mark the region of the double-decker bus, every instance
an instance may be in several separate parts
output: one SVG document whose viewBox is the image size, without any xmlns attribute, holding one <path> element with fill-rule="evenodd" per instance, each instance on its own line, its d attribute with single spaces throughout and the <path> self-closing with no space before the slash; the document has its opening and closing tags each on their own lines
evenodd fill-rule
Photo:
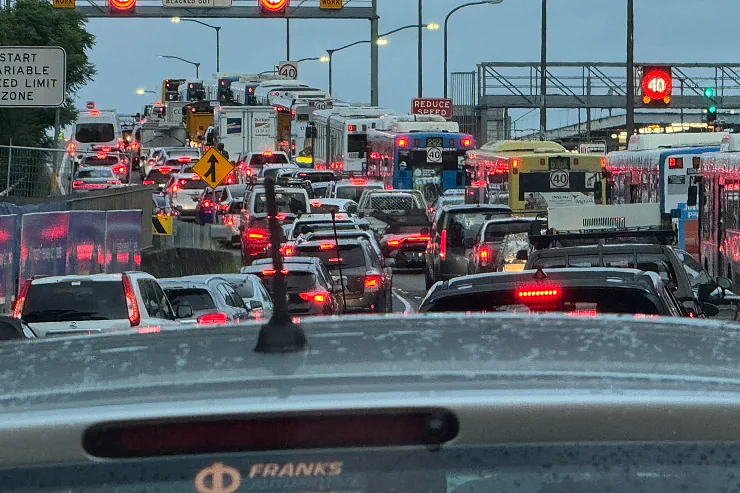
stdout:
<svg viewBox="0 0 740 493">
<path fill-rule="evenodd" d="M 312 118 L 317 130 L 315 157 L 316 162 L 324 164 L 330 169 L 341 170 L 347 173 L 358 176 L 365 173 L 367 164 L 368 132 L 379 125 L 381 117 L 392 112 L 386 109 L 374 107 L 357 107 L 349 106 L 335 108 L 331 110 L 314 111 Z"/>
<path fill-rule="evenodd" d="M 689 188 L 694 185 L 699 174 L 700 160 L 703 154 L 720 151 L 720 144 L 726 133 L 687 133 L 634 135 L 630 138 L 627 150 L 609 153 L 606 158 L 607 182 L 607 198 L 609 204 L 658 203 L 662 214 L 670 214 L 677 230 L 678 246 L 695 255 L 699 255 L 698 207 L 687 205 Z"/>
<path fill-rule="evenodd" d="M 201 101 L 206 100 L 206 92 L 202 80 L 185 80 L 178 88 L 178 101 Z"/>
<path fill-rule="evenodd" d="M 467 153 L 466 165 L 472 185 L 486 188 L 492 198 L 502 196 L 506 200 L 493 200 L 497 202 L 508 203 L 512 210 L 519 213 L 536 213 L 543 212 L 550 206 L 581 205 L 604 204 L 606 199 L 604 192 L 605 185 L 602 180 L 602 167 L 605 163 L 605 157 L 596 154 L 584 153 L 571 153 L 558 143 L 549 141 L 494 141 Z"/>
<path fill-rule="evenodd" d="M 712 279 L 722 276 L 726 277 L 733 282 L 735 290 L 740 287 L 740 135 L 729 134 L 724 137 L 720 152 L 708 153 L 701 156 L 699 173 L 701 178 L 698 184 L 689 191 L 690 203 L 696 202 L 699 208 L 700 261 Z"/>
<path fill-rule="evenodd" d="M 381 180 L 387 188 L 402 189 L 417 189 L 422 191 L 427 201 L 431 203 L 446 190 L 464 188 L 467 184 L 464 166 L 466 152 L 474 147 L 474 140 L 471 135 L 460 132 L 457 122 L 450 122 L 438 115 L 386 115 L 381 117 L 376 129 L 368 129 L 368 151 L 366 176 Z"/>
<path fill-rule="evenodd" d="M 179 86 L 186 81 L 183 79 L 165 79 L 162 83 L 162 94 L 161 101 L 164 102 L 177 101 L 179 96 Z"/>
</svg>

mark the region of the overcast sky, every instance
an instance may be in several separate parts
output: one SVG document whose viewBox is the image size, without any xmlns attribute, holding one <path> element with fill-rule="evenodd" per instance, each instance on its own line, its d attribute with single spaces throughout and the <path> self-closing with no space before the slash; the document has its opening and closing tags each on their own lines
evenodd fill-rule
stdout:
<svg viewBox="0 0 740 493">
<path fill-rule="evenodd" d="M 115 108 L 124 114 L 140 111 L 144 104 L 158 100 L 158 94 L 136 95 L 135 88 L 140 87 L 160 92 L 162 79 L 194 77 L 194 67 L 178 61 L 159 59 L 157 54 L 174 55 L 201 62 L 201 78 L 209 78 L 215 70 L 215 31 L 193 23 L 172 24 L 168 19 L 135 19 L 91 19 L 87 25 L 98 41 L 90 57 L 99 72 L 94 81 L 79 92 L 80 106 L 92 99 L 101 108 Z M 740 2 L 721 2 L 705 0 L 636 0 L 636 62 L 736 62 L 736 20 L 740 15 Z M 504 4 L 469 7 L 456 13 L 450 20 L 450 71 L 473 71 L 481 61 L 538 61 L 540 50 L 540 0 L 504 0 Z M 549 0 L 548 60 L 553 61 L 596 61 L 625 62 L 626 4 L 625 0 Z M 202 19 L 207 22 L 221 26 L 221 72 L 255 73 L 266 70 L 285 58 L 285 21 L 272 19 Z M 380 47 L 380 105 L 401 112 L 408 112 L 417 87 L 416 30 L 408 30 L 391 36 L 389 45 Z M 293 20 L 291 24 L 291 59 L 324 55 L 327 48 L 334 48 L 369 37 L 369 21 Z M 369 45 L 360 45 L 336 54 L 334 58 L 334 97 L 351 102 L 369 102 Z M 424 32 L 424 91 L 426 96 L 441 96 L 443 80 L 442 66 L 443 34 L 441 30 Z M 381 33 L 409 24 L 415 24 L 417 19 L 417 0 L 378 0 Z M 448 11 L 468 0 L 424 0 L 424 21 L 442 24 Z M 298 77 L 317 87 L 328 89 L 328 71 L 326 63 L 303 62 Z M 572 123 L 567 111 L 550 117 L 550 127 Z"/>
</svg>

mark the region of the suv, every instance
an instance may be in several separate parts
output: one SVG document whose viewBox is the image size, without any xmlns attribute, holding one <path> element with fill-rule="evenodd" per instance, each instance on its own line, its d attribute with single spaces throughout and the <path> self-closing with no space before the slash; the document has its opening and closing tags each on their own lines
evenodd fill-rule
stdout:
<svg viewBox="0 0 740 493">
<path fill-rule="evenodd" d="M 168 298 L 176 310 L 180 311 L 182 307 L 190 307 L 184 311 L 191 311 L 190 315 L 182 322 L 203 325 L 221 324 L 229 322 L 239 322 L 249 317 L 249 311 L 241 298 L 226 280 L 217 276 L 202 275 L 178 278 L 162 279 L 161 284 Z"/>
<path fill-rule="evenodd" d="M 71 275 L 39 278 L 27 281 L 22 288 L 13 309 L 13 316 L 28 324 L 40 336 L 55 334 L 113 332 L 134 329 L 144 332 L 159 332 L 164 324 L 177 325 L 174 312 L 160 285 L 154 277 L 142 272 L 128 272 L 121 274 Z"/>
<path fill-rule="evenodd" d="M 319 258 L 324 264 L 334 277 L 334 285 L 340 289 L 344 288 L 344 297 L 347 309 L 362 310 L 370 310 L 375 312 L 384 313 L 392 311 L 392 275 L 388 275 L 385 265 L 368 241 L 353 239 L 340 239 L 338 243 L 332 240 L 324 241 L 299 242 L 294 247 L 293 255 Z"/>
<path fill-rule="evenodd" d="M 269 251 L 270 243 L 270 237 L 268 229 L 267 215 L 266 194 L 264 186 L 258 185 L 246 191 L 241 211 L 241 243 L 242 261 L 244 265 L 248 265 L 255 259 L 266 257 Z M 307 191 L 302 188 L 288 188 L 279 186 L 275 188 L 278 219 L 283 225 L 291 224 L 297 216 L 311 212 L 311 207 Z"/>
<path fill-rule="evenodd" d="M 359 203 L 360 198 L 365 190 L 385 190 L 383 183 L 379 181 L 374 181 L 363 178 L 353 178 L 336 181 L 330 184 L 329 190 L 327 192 L 327 198 L 349 199 Z"/>
<path fill-rule="evenodd" d="M 444 280 L 468 274 L 468 260 L 471 253 L 475 238 L 484 223 L 490 219 L 512 217 L 512 211 L 509 207 L 501 205 L 476 205 L 463 205 L 445 206 L 436 213 L 434 221 L 431 226 L 430 239 L 425 252 L 425 282 L 428 290 L 437 280 Z"/>
<path fill-rule="evenodd" d="M 527 218 L 514 217 L 508 218 L 493 219 L 485 222 L 476 236 L 473 243 L 471 255 L 468 260 L 468 274 L 474 274 L 496 271 L 497 259 L 502 245 L 507 235 L 519 233 L 528 233 L 531 229 L 534 218 Z"/>
<path fill-rule="evenodd" d="M 183 219 L 186 217 L 195 218 L 196 208 L 202 192 L 207 185 L 196 173 L 176 173 L 171 175 L 165 187 L 165 192 L 169 195 L 171 205 Z"/>
</svg>

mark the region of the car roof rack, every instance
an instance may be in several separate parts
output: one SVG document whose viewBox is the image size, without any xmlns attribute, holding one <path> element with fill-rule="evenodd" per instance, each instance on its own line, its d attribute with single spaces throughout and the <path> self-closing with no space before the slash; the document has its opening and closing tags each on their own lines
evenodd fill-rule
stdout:
<svg viewBox="0 0 740 493">
<path fill-rule="evenodd" d="M 574 243 L 574 246 L 587 246 L 591 245 L 578 245 L 579 241 L 596 240 L 597 244 L 602 244 L 606 241 L 623 238 L 639 239 L 643 243 L 650 243 L 662 245 L 674 245 L 676 241 L 676 231 L 671 227 L 664 226 L 644 228 L 631 228 L 615 230 L 590 230 L 559 232 L 550 229 L 545 233 L 541 233 L 543 223 L 539 221 L 533 221 L 529 234 L 530 243 L 537 249 L 546 249 L 565 241 Z"/>
</svg>

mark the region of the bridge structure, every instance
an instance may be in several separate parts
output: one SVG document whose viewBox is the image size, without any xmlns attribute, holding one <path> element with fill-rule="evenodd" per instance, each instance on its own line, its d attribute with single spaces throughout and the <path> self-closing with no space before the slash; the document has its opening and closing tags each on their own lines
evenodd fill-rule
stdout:
<svg viewBox="0 0 740 493">
<path fill-rule="evenodd" d="M 481 142 L 503 138 L 511 138 L 511 125 L 510 110 L 540 108 L 542 103 L 541 78 L 541 64 L 534 62 L 486 62 L 478 64 L 475 72 L 452 73 L 451 78 L 452 95 L 456 119 Z M 560 135 L 585 140 L 610 138 L 612 133 L 619 134 L 626 126 L 626 117 L 621 115 L 592 119 L 591 110 L 610 110 L 615 113 L 626 110 L 627 100 L 627 65 L 623 63 L 577 62 L 547 62 L 546 104 L 548 109 L 564 109 L 585 112 L 584 123 L 562 129 L 548 129 L 547 135 L 554 136 Z M 671 66 L 673 81 L 671 100 L 667 107 L 656 108 L 643 104 L 638 83 L 633 97 L 637 111 L 635 123 L 642 126 L 668 126 L 680 122 L 699 124 L 706 121 L 705 110 L 710 103 L 718 108 L 718 119 L 722 125 L 731 126 L 740 124 L 733 111 L 740 109 L 740 63 L 668 63 L 636 63 L 635 80 L 641 80 L 642 66 Z M 703 90 L 710 87 L 716 92 L 712 98 L 707 98 Z M 609 147 L 617 147 L 620 143 L 616 141 Z"/>
</svg>

